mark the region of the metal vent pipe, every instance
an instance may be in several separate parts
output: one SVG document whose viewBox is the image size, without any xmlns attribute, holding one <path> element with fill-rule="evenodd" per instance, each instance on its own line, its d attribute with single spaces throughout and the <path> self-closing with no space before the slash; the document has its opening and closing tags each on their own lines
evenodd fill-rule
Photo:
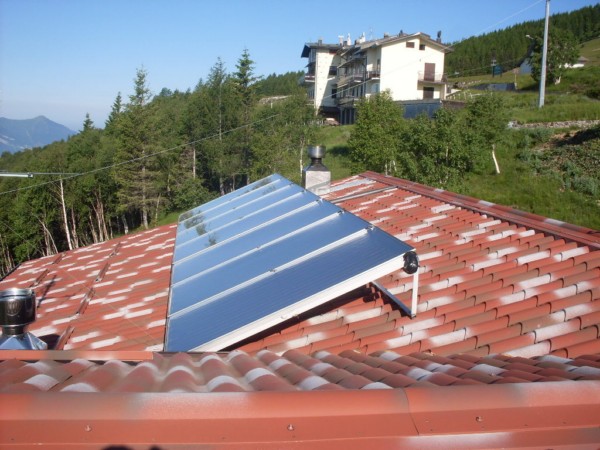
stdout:
<svg viewBox="0 0 600 450">
<path fill-rule="evenodd" d="M 29 289 L 21 289 L 13 288 L 0 291 L 0 326 L 2 329 L 2 334 L 0 337 L 0 349 L 46 349 L 48 345 L 30 333 L 26 332 L 26 327 L 36 320 L 36 300 L 34 291 Z"/>
<path fill-rule="evenodd" d="M 328 194 L 330 191 L 331 177 L 331 173 L 327 167 L 322 162 L 322 160 L 325 156 L 326 146 L 309 146 L 307 150 L 308 155 L 311 159 L 310 165 L 303 169 L 303 187 L 308 190 L 318 195 Z"/>
</svg>

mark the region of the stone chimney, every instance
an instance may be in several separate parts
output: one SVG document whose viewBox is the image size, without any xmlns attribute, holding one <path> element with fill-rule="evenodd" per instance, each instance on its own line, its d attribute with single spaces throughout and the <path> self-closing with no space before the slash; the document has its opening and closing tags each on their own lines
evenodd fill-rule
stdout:
<svg viewBox="0 0 600 450">
<path fill-rule="evenodd" d="M 311 159 L 310 165 L 303 169 L 303 177 L 302 184 L 305 189 L 318 195 L 324 195 L 330 193 L 331 173 L 327 167 L 321 162 L 325 155 L 325 146 L 308 146 L 308 155 Z"/>
</svg>

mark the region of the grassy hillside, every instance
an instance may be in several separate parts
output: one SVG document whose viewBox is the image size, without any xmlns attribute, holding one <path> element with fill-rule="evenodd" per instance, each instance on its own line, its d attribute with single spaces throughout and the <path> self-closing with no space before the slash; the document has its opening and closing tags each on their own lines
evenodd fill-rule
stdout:
<svg viewBox="0 0 600 450">
<path fill-rule="evenodd" d="M 600 38 L 583 43 L 580 54 L 589 60 L 584 68 L 568 70 L 559 84 L 546 86 L 544 108 L 538 108 L 539 86 L 529 74 L 525 75 L 516 74 L 511 71 L 495 77 L 490 74 L 456 78 L 449 80 L 457 91 L 450 96 L 458 100 L 467 100 L 483 93 L 476 86 L 497 83 L 516 83 L 517 90 L 513 92 L 504 92 L 510 108 L 512 120 L 522 123 L 548 122 L 576 120 L 600 120 Z"/>
<path fill-rule="evenodd" d="M 600 66 L 600 37 L 584 43 L 581 47 L 580 55 L 589 60 L 587 64 L 589 66 Z"/>
<path fill-rule="evenodd" d="M 513 131 L 510 142 L 498 148 L 497 156 L 501 170 L 500 175 L 494 172 L 491 162 L 485 172 L 477 174 L 469 174 L 460 193 L 548 217 L 600 230 L 600 132 L 598 126 L 594 132 L 587 131 L 534 129 Z"/>
<path fill-rule="evenodd" d="M 596 127 L 594 133 L 575 130 L 537 128 L 511 131 L 511 135 L 505 144 L 499 146 L 496 153 L 501 171 L 500 175 L 495 173 L 491 157 L 485 171 L 469 174 L 456 192 L 563 221 L 600 230 L 600 128 Z M 347 156 L 347 140 L 352 130 L 352 126 L 321 128 L 319 144 L 327 145 L 328 151 L 324 162 L 332 171 L 332 180 L 341 179 L 352 174 Z"/>
</svg>

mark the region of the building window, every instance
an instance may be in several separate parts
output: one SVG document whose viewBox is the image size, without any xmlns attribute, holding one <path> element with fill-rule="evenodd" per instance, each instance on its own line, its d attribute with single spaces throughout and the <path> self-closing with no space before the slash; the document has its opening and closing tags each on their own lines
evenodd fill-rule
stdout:
<svg viewBox="0 0 600 450">
<path fill-rule="evenodd" d="M 376 94 L 380 92 L 380 85 L 379 83 L 375 83 L 372 85 L 371 92 L 372 94 Z"/>
<path fill-rule="evenodd" d="M 424 87 L 423 90 L 423 99 L 433 99 L 434 97 L 434 88 L 432 87 Z"/>
<path fill-rule="evenodd" d="M 334 99 L 338 98 L 337 97 L 337 88 L 332 88 L 331 98 Z"/>
<path fill-rule="evenodd" d="M 415 48 L 415 43 L 413 42 L 406 42 L 406 47 L 409 48 Z"/>
<path fill-rule="evenodd" d="M 420 44 L 419 46 L 419 50 L 424 51 L 426 49 L 426 45 L 424 44 Z"/>
</svg>

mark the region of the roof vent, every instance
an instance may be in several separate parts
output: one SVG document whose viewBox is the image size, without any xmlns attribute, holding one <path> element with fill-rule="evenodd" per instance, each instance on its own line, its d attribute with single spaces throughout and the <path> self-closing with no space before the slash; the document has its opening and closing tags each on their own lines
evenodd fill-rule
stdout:
<svg viewBox="0 0 600 450">
<path fill-rule="evenodd" d="M 330 193 L 331 173 L 327 167 L 321 162 L 325 155 L 325 146 L 308 146 L 308 155 L 311 159 L 310 163 L 303 171 L 303 187 L 307 190 L 317 195 L 322 195 Z"/>
<path fill-rule="evenodd" d="M 25 327 L 36 320 L 36 301 L 34 291 L 29 289 L 18 289 L 14 288 L 0 291 L 0 325 L 2 328 L 2 334 L 0 337 L 0 349 L 4 350 L 8 349 L 19 350 L 29 349 L 36 350 L 46 350 L 47 344 L 32 334 L 25 331 Z"/>
</svg>

